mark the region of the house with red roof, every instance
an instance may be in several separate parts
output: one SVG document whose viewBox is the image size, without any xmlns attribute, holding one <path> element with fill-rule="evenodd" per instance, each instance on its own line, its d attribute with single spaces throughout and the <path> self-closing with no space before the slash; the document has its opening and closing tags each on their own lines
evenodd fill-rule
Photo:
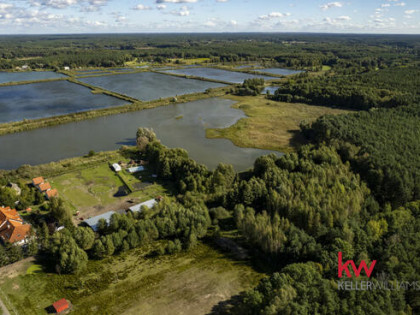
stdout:
<svg viewBox="0 0 420 315">
<path fill-rule="evenodd" d="M 43 182 L 45 183 L 40 183 L 42 184 L 38 185 L 38 189 L 42 192 L 45 192 L 51 189 L 51 187 L 50 183 L 46 182 Z"/>
<path fill-rule="evenodd" d="M 37 177 L 32 179 L 32 184 L 36 187 L 41 184 L 44 183 L 44 178 L 42 177 Z"/>
<path fill-rule="evenodd" d="M 47 199 L 49 200 L 54 197 L 57 197 L 58 196 L 58 192 L 57 189 L 51 189 L 45 192 L 45 194 Z"/>
<path fill-rule="evenodd" d="M 26 238 L 30 235 L 31 225 L 24 223 L 23 219 L 16 210 L 9 207 L 0 207 L 0 237 L 1 241 L 5 242 L 14 243 L 21 245 L 25 243 Z"/>
</svg>

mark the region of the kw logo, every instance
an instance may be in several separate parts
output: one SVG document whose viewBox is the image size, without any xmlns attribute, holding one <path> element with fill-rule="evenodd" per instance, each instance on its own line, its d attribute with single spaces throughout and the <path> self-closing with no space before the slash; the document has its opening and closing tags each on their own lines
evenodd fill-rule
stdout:
<svg viewBox="0 0 420 315">
<path fill-rule="evenodd" d="M 342 256 L 342 252 L 338 252 L 338 277 L 341 278 L 343 277 L 343 272 L 344 270 L 348 278 L 351 278 L 352 276 L 349 270 L 349 266 L 350 264 L 352 268 L 356 277 L 359 277 L 362 270 L 363 268 L 365 271 L 367 276 L 370 277 L 376 263 L 376 260 L 373 260 L 369 268 L 364 260 L 363 259 L 358 267 L 357 268 L 353 260 L 346 261 L 343 265 Z"/>
</svg>

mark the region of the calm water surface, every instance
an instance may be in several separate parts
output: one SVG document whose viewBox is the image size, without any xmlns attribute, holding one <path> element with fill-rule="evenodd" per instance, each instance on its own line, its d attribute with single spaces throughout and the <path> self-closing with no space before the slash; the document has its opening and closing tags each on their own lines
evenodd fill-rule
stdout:
<svg viewBox="0 0 420 315">
<path fill-rule="evenodd" d="M 64 75 L 59 73 L 48 71 L 30 71 L 28 72 L 0 72 L 0 84 L 2 83 L 15 82 L 30 81 L 37 80 L 54 79 L 58 78 L 67 77 Z"/>
<path fill-rule="evenodd" d="M 92 94 L 91 90 L 85 87 L 66 81 L 54 81 L 48 82 L 9 86 L 0 87 L 0 123 L 53 116 L 88 110 L 108 107 L 122 105 L 128 102 L 109 96 L 100 94 Z"/>
<path fill-rule="evenodd" d="M 0 147 L 5 152 L 0 159 L 0 169 L 11 169 L 16 168 L 23 164 L 38 164 L 86 154 L 89 150 L 102 151 L 116 149 L 123 145 L 134 145 L 136 131 L 139 126 L 153 128 L 161 142 L 170 147 L 183 147 L 189 152 L 190 157 L 213 168 L 220 162 L 233 164 L 236 170 L 240 171 L 251 167 L 258 156 L 274 152 L 272 151 L 237 147 L 230 141 L 226 139 L 206 139 L 205 134 L 205 128 L 221 128 L 229 126 L 245 116 L 241 110 L 230 108 L 234 101 L 218 98 L 212 98 L 188 103 L 171 105 L 130 113 L 115 115 L 19 133 L 0 136 Z"/>
<path fill-rule="evenodd" d="M 165 71 L 171 73 L 188 75 L 205 78 L 224 81 L 226 82 L 239 83 L 243 83 L 244 79 L 255 78 L 262 78 L 266 80 L 271 80 L 275 78 L 269 76 L 244 73 L 224 70 L 212 68 L 190 68 L 186 69 L 177 69 Z"/>
<path fill-rule="evenodd" d="M 209 88 L 215 88 L 224 86 L 223 84 L 175 77 L 168 75 L 150 72 L 140 72 L 142 73 L 122 74 L 99 77 L 81 78 L 80 81 L 109 90 L 130 96 L 134 98 L 146 101 L 169 97 L 177 95 L 189 94 L 193 93 L 202 92 Z"/>
<path fill-rule="evenodd" d="M 304 71 L 286 69 L 280 68 L 268 68 L 264 69 L 261 69 L 255 70 L 262 73 L 269 73 L 279 75 L 283 75 L 287 76 L 288 75 L 297 74 L 302 72 Z"/>
</svg>

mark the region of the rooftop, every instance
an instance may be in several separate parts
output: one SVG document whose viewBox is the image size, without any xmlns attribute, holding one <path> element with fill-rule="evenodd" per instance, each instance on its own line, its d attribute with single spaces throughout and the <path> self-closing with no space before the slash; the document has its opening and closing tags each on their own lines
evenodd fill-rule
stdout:
<svg viewBox="0 0 420 315">
<path fill-rule="evenodd" d="M 133 212 L 140 212 L 143 206 L 146 206 L 147 208 L 151 208 L 158 202 L 154 199 L 150 199 L 150 200 L 144 202 L 131 207 L 128 209 L 131 210 Z"/>
<path fill-rule="evenodd" d="M 33 178 L 32 181 L 34 185 L 38 185 L 44 182 L 44 181 L 43 177 L 35 177 L 37 178 Z"/>
<path fill-rule="evenodd" d="M 113 211 L 109 211 L 107 212 L 102 214 L 85 220 L 83 222 L 88 225 L 95 231 L 97 231 L 97 225 L 100 219 L 105 219 L 108 224 L 110 219 L 112 215 L 113 214 L 117 212 Z"/>
<path fill-rule="evenodd" d="M 51 187 L 50 183 L 46 182 L 47 183 L 42 183 L 39 185 L 39 189 L 42 191 L 49 191 L 47 190 L 51 189 Z"/>
</svg>

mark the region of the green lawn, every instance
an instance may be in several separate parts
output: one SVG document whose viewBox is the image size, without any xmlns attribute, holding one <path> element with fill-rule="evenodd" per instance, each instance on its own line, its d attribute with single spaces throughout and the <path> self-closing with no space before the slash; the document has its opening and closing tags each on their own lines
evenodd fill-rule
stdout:
<svg viewBox="0 0 420 315">
<path fill-rule="evenodd" d="M 70 203 L 75 209 L 92 206 L 100 204 L 102 205 L 114 202 L 116 198 L 114 195 L 123 184 L 117 175 L 109 168 L 108 163 L 102 163 L 100 165 L 64 174 L 50 179 L 50 181 L 53 187 L 58 189 L 60 196 Z"/>
<path fill-rule="evenodd" d="M 71 301 L 74 306 L 74 314 L 207 314 L 218 302 L 226 300 L 238 293 L 255 285 L 263 275 L 255 271 L 246 263 L 231 260 L 223 254 L 207 245 L 200 244 L 190 252 L 184 252 L 174 255 L 151 258 L 146 256 L 149 251 L 145 249 L 136 249 L 124 254 L 99 261 L 89 261 L 88 270 L 79 276 L 71 275 L 60 275 L 42 272 L 29 274 L 25 271 L 13 278 L 4 277 L 0 281 L 0 289 L 7 294 L 9 300 L 19 314 L 46 314 L 45 309 L 53 302 L 63 297 Z"/>
</svg>

